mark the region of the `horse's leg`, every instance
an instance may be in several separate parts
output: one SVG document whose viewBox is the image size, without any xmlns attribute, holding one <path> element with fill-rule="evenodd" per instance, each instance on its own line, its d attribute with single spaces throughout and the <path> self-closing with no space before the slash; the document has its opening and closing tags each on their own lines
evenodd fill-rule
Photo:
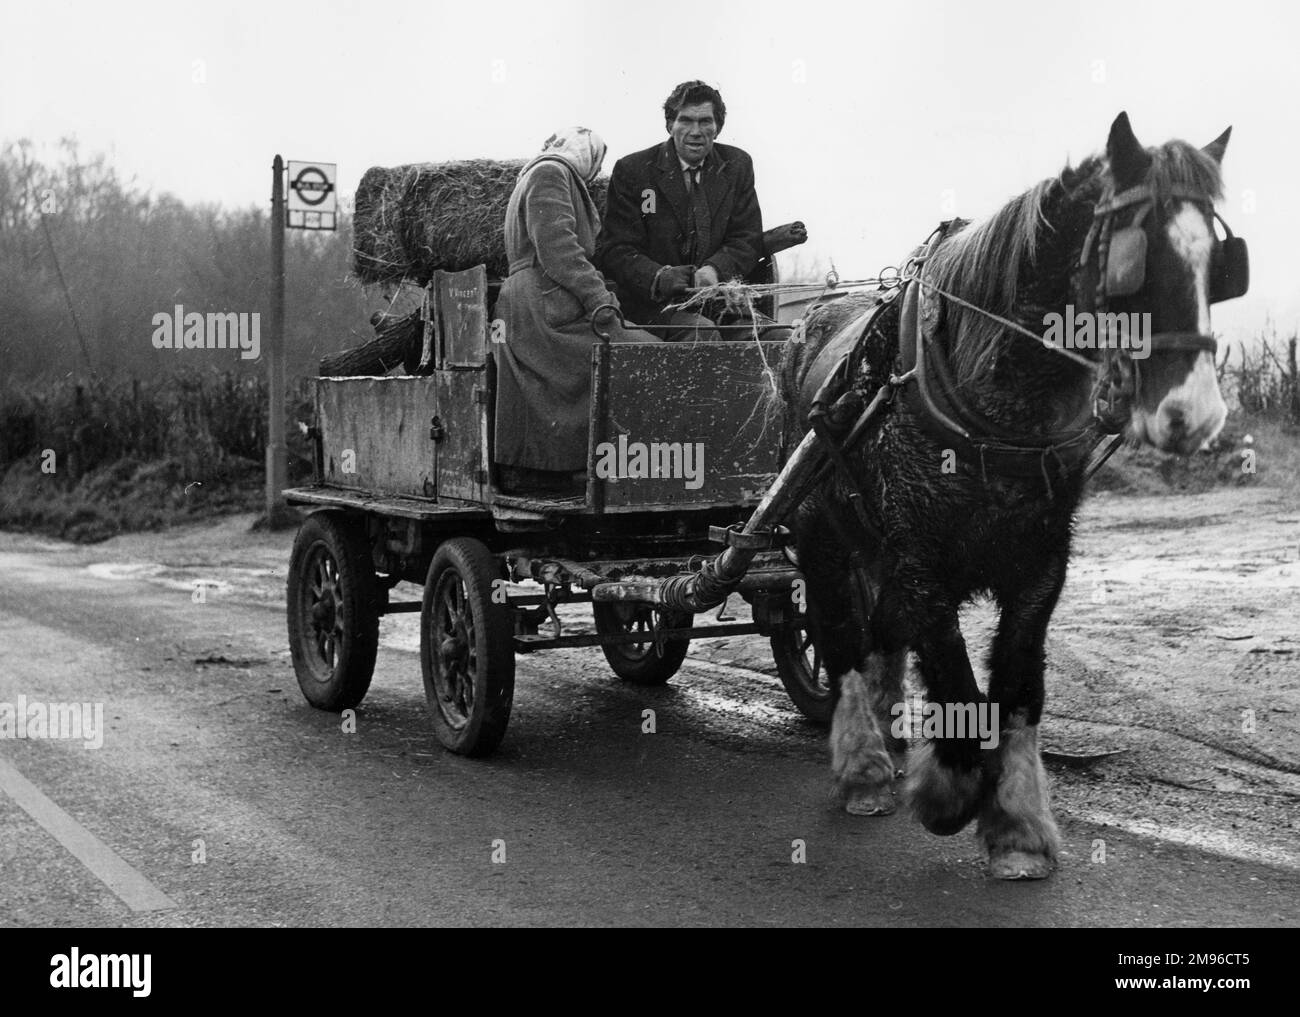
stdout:
<svg viewBox="0 0 1300 1017">
<path fill-rule="evenodd" d="M 887 749 L 901 770 L 905 762 L 908 747 L 906 733 L 895 733 L 896 723 L 899 719 L 894 710 L 904 702 L 903 686 L 908 652 L 905 645 L 879 653 L 881 661 L 879 691 L 875 697 L 877 720 L 885 734 Z"/>
<path fill-rule="evenodd" d="M 979 811 L 983 781 L 978 737 L 956 738 L 946 731 L 947 737 L 925 740 L 915 747 L 908 761 L 906 791 L 911 812 L 930 832 L 944 836 L 957 833 L 971 821 Z M 928 702 L 942 707 L 947 704 L 980 704 L 985 699 L 977 687 L 958 622 L 955 606 L 925 606 L 920 595 L 902 608 L 903 616 L 913 619 L 913 647 L 917 653 L 919 671 L 926 687 Z"/>
<path fill-rule="evenodd" d="M 903 682 L 905 677 L 908 651 L 905 643 L 901 641 L 902 626 L 899 619 L 888 614 L 880 607 L 882 599 L 878 588 L 873 595 L 867 597 L 872 612 L 867 620 L 870 634 L 866 658 L 859 670 L 866 693 L 867 707 L 871 710 L 883 739 L 885 750 L 891 756 L 896 776 L 904 765 L 907 751 L 907 739 L 897 712 L 903 704 Z M 891 796 L 888 803 L 892 807 L 894 803 Z"/>
<path fill-rule="evenodd" d="M 1054 556 L 1035 580 L 1003 598 L 1001 616 L 990 659 L 990 701 L 998 706 L 999 740 L 988 761 L 988 782 L 979 817 L 978 836 L 989 854 L 990 874 L 1002 879 L 1043 878 L 1051 873 L 1059 848 L 1059 835 L 1050 810 L 1048 779 L 1039 755 L 1037 733 L 1044 702 L 1044 645 L 1047 627 L 1065 579 L 1066 555 Z"/>
<path fill-rule="evenodd" d="M 829 678 L 835 704 L 831 724 L 832 796 L 854 815 L 884 815 L 895 811 L 893 784 L 895 767 L 878 717 L 889 708 L 880 699 L 891 686 L 883 655 L 870 652 L 863 661 L 861 620 L 853 618 L 850 573 L 845 550 L 828 526 L 800 526 L 799 561 L 806 580 L 809 608 L 814 640 Z"/>
<path fill-rule="evenodd" d="M 886 815 L 895 811 L 894 781 L 896 766 L 891 750 L 895 742 L 888 737 L 889 723 L 880 721 L 882 714 L 888 716 L 892 703 L 886 690 L 890 687 L 891 661 L 897 657 L 905 658 L 905 652 L 894 657 L 871 651 L 859 669 L 849 669 L 838 679 L 839 694 L 832 722 L 831 743 L 834 792 L 848 813 L 859 815 Z"/>
</svg>

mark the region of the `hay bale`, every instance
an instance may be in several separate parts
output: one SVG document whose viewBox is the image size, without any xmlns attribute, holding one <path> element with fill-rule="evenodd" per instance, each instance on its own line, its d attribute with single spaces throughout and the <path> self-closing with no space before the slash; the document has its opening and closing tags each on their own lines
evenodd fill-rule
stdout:
<svg viewBox="0 0 1300 1017">
<path fill-rule="evenodd" d="M 460 271 L 483 263 L 490 277 L 504 278 L 508 270 L 504 237 L 504 223 L 509 200 L 524 160 L 479 160 L 418 164 L 390 168 L 374 167 L 366 171 L 356 192 L 353 225 L 353 272 L 365 284 L 396 283 L 405 280 L 424 286 L 435 270 Z M 609 179 L 600 177 L 591 187 L 593 199 L 603 213 Z"/>
</svg>

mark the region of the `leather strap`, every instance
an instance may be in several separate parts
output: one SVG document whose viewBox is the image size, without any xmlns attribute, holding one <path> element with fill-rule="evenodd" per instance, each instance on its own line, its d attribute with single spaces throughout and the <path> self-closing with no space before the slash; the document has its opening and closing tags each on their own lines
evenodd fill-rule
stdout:
<svg viewBox="0 0 1300 1017">
<path fill-rule="evenodd" d="M 880 389 L 870 403 L 864 407 L 864 394 L 854 386 L 866 342 L 876 319 L 896 296 L 896 292 L 880 298 L 869 308 L 842 326 L 822 348 L 823 353 L 847 346 L 814 394 L 808 414 L 808 424 L 815 433 L 832 469 L 846 480 L 853 523 L 873 541 L 881 535 L 869 518 L 864 499 L 867 488 L 861 457 L 851 454 L 870 424 L 887 406 L 897 386 L 892 380 Z M 847 539 L 848 520 L 842 517 L 841 506 L 832 502 L 829 520 L 842 543 L 859 549 L 860 542 Z"/>
<path fill-rule="evenodd" d="M 1150 352 L 1162 353 L 1169 352 L 1207 352 L 1217 355 L 1217 342 L 1214 337 L 1191 331 L 1169 331 L 1154 334 L 1151 338 Z"/>
<path fill-rule="evenodd" d="M 1040 436 L 1018 436 L 963 402 L 938 338 L 927 340 L 920 304 L 922 282 L 907 281 L 899 331 L 903 374 L 915 369 L 915 383 L 904 390 L 905 403 L 931 437 L 969 461 L 978 462 L 985 479 L 989 472 L 1008 477 L 1043 477 L 1051 490 L 1051 471 L 1068 472 L 1085 459 L 1103 436 L 1092 426 L 1092 406 L 1085 406 L 1070 428 Z"/>
</svg>

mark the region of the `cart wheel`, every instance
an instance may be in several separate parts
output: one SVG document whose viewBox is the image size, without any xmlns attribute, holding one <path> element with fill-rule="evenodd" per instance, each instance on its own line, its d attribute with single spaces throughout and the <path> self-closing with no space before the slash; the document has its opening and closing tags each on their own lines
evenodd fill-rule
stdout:
<svg viewBox="0 0 1300 1017">
<path fill-rule="evenodd" d="M 769 639 L 780 680 L 794 704 L 804 716 L 818 724 L 829 725 L 833 711 L 829 677 L 816 650 L 809 625 L 805 629 L 778 628 Z M 854 570 L 851 574 L 852 613 L 864 638 L 873 603 L 869 581 L 861 570 Z"/>
<path fill-rule="evenodd" d="M 442 544 L 433 557 L 425 585 L 421 613 L 420 655 L 427 702 L 437 738 L 450 751 L 469 756 L 486 756 L 494 751 L 504 736 L 511 710 L 514 687 L 513 623 L 508 605 L 492 602 L 493 581 L 503 576 L 498 562 L 480 541 L 470 538 L 454 538 Z"/>
<path fill-rule="evenodd" d="M 653 609 L 647 605 L 599 602 L 592 604 L 597 631 L 601 636 L 641 633 L 646 634 L 647 642 L 603 645 L 602 649 L 610 666 L 620 678 L 637 685 L 652 686 L 665 684 L 679 669 L 687 653 L 690 641 L 687 636 L 664 640 L 661 653 L 653 639 Z M 659 625 L 669 628 L 689 628 L 693 617 L 689 612 L 657 611 Z"/>
<path fill-rule="evenodd" d="M 293 546 L 287 581 L 287 624 L 291 656 L 300 687 L 308 703 L 320 709 L 334 711 L 355 707 L 363 700 L 371 682 L 377 652 L 379 621 L 379 596 L 369 545 L 362 525 L 336 512 L 310 514 L 300 527 Z"/>
</svg>

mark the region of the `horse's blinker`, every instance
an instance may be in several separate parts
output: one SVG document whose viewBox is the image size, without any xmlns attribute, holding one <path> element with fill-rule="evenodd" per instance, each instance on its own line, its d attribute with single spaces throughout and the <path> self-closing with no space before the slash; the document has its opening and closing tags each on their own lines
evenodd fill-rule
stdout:
<svg viewBox="0 0 1300 1017">
<path fill-rule="evenodd" d="M 1142 210 L 1133 225 L 1115 231 L 1111 238 L 1106 268 L 1106 288 L 1108 295 L 1117 297 L 1130 296 L 1138 292 L 1144 283 L 1147 252 L 1147 237 L 1140 224 L 1146 210 Z"/>
<path fill-rule="evenodd" d="M 1215 217 L 1222 224 L 1227 235 L 1220 243 L 1218 251 L 1212 263 L 1210 273 L 1210 299 L 1212 303 L 1235 298 L 1244 295 L 1249 289 L 1249 258 L 1245 239 L 1235 236 L 1224 220 L 1216 212 Z"/>
<path fill-rule="evenodd" d="M 1099 264 L 1098 311 L 1104 311 L 1107 298 L 1132 296 L 1140 291 L 1145 282 L 1147 251 L 1147 239 L 1142 223 L 1158 198 L 1150 185 L 1141 185 L 1099 202 L 1094 214 L 1094 222 L 1081 252 L 1080 265 L 1085 268 L 1095 245 Z M 1249 286 L 1249 258 L 1246 240 L 1236 236 L 1217 211 L 1211 210 L 1215 219 L 1223 226 L 1226 236 L 1216 247 L 1209 274 L 1210 302 L 1215 303 L 1245 295 Z M 1121 210 L 1136 205 L 1137 209 L 1131 223 L 1125 227 L 1114 229 L 1113 219 Z M 1205 196 L 1176 187 L 1170 196 L 1203 204 Z"/>
</svg>

